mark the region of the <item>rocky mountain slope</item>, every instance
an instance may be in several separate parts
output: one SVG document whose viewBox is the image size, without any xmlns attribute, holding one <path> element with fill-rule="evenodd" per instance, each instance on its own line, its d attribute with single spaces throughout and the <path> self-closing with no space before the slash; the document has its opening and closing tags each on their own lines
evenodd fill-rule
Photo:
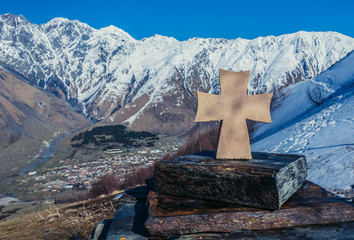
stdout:
<svg viewBox="0 0 354 240">
<path fill-rule="evenodd" d="M 255 135 L 256 142 L 252 146 L 252 151 L 262 151 L 305 155 L 307 160 L 309 169 L 308 174 L 308 179 L 325 188 L 334 192 L 343 194 L 348 197 L 354 198 L 354 129 L 353 125 L 354 121 L 354 51 L 345 58 L 323 73 L 310 80 L 294 84 L 284 89 L 287 93 L 288 97 L 282 101 L 279 108 L 273 111 L 272 116 L 272 124 L 263 124 Z"/>
<path fill-rule="evenodd" d="M 0 166 L 0 177 L 8 176 L 19 172 L 26 166 L 34 162 L 38 162 L 45 149 L 52 140 L 61 135 L 77 128 L 89 126 L 90 122 L 83 116 L 75 112 L 67 102 L 56 97 L 52 94 L 35 87 L 0 68 Z"/>
<path fill-rule="evenodd" d="M 133 39 L 129 34 L 118 28 L 111 26 L 97 30 L 76 20 L 72 21 L 62 18 L 56 18 L 43 25 L 32 24 L 22 16 L 7 14 L 0 16 L 0 65 L 19 74 L 33 83 L 46 89 L 66 100 L 80 112 L 92 119 L 109 123 L 123 123 L 137 130 L 146 130 L 171 134 L 181 133 L 192 127 L 196 106 L 196 91 L 203 91 L 211 93 L 218 93 L 219 89 L 218 68 L 236 71 L 251 70 L 251 79 L 249 83 L 249 93 L 271 92 L 275 89 L 316 76 L 344 57 L 354 49 L 354 39 L 335 32 L 301 32 L 278 36 L 261 37 L 252 40 L 240 39 L 229 40 L 225 39 L 209 39 L 195 38 L 184 41 L 157 35 L 139 40 Z"/>
</svg>

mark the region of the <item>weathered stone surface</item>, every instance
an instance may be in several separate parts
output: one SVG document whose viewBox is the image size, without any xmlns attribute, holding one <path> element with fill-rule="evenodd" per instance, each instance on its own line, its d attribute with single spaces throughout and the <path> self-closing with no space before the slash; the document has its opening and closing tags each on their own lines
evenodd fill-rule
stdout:
<svg viewBox="0 0 354 240">
<path fill-rule="evenodd" d="M 176 158 L 157 163 L 155 167 L 155 182 L 157 191 L 161 193 L 195 198 L 233 203 L 246 206 L 260 208 L 275 210 L 280 208 L 284 202 L 288 200 L 301 186 L 305 180 L 307 175 L 307 169 L 305 156 L 262 153 L 252 153 L 253 158 L 250 160 L 221 160 L 215 158 L 215 152 L 202 152 L 200 153 Z"/>
<path fill-rule="evenodd" d="M 317 225 L 298 226 L 296 227 L 272 229 L 253 231 L 238 231 L 230 233 L 200 233 L 184 235 L 173 235 L 167 237 L 150 236 L 144 228 L 145 216 L 147 212 L 145 201 L 147 197 L 148 191 L 144 186 L 129 190 L 121 196 L 117 209 L 116 215 L 114 219 L 107 219 L 97 223 L 89 239 L 109 240 L 124 239 L 147 239 L 151 240 L 174 239 L 183 239 L 187 240 L 202 239 L 208 240 L 221 239 L 267 239 L 272 240 L 279 239 L 283 240 L 288 239 L 354 239 L 354 221 L 349 222 L 333 223 Z M 148 189 L 153 189 L 153 184 L 149 181 Z M 114 223 L 115 227 L 110 227 L 113 220 Z M 141 229 L 138 231 L 135 229 Z"/>
<path fill-rule="evenodd" d="M 328 224 L 301 226 L 289 228 L 271 229 L 267 230 L 253 231 L 239 231 L 231 233 L 203 233 L 175 236 L 170 239 L 178 240 L 196 240 L 194 239 L 213 240 L 219 239 L 226 240 L 231 240 L 240 239 L 244 240 L 248 239 L 257 240 L 305 240 L 303 239 L 311 240 L 322 239 L 320 240 L 347 239 L 354 239 L 354 222 L 333 223 Z M 166 238 L 156 238 L 156 240 L 161 240 Z"/>
<path fill-rule="evenodd" d="M 165 195 L 151 191 L 148 196 L 149 210 L 149 217 L 145 224 L 145 226 L 151 235 L 164 236 L 197 233 L 217 232 L 222 233 L 233 232 L 243 230 L 259 230 L 290 227 L 315 224 L 323 224 L 354 221 L 354 207 L 349 203 L 342 199 L 330 197 L 330 194 L 320 187 L 310 182 L 306 182 L 301 189 L 292 196 L 283 206 L 280 210 L 272 211 L 243 207 L 224 203 L 185 198 L 181 197 Z"/>
</svg>

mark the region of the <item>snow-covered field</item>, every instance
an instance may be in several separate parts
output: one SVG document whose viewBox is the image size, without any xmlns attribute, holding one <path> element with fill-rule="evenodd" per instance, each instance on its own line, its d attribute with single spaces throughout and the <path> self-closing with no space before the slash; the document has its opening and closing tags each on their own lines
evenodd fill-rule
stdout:
<svg viewBox="0 0 354 240">
<path fill-rule="evenodd" d="M 273 124 L 263 125 L 257 135 L 260 140 L 256 141 L 252 146 L 252 151 L 260 151 L 297 154 L 305 155 L 308 163 L 308 180 L 309 180 L 333 192 L 343 194 L 347 197 L 353 197 L 354 179 L 354 71 L 354 53 L 351 53 L 344 59 L 322 74 L 318 76 L 311 81 L 302 82 L 289 87 L 286 90 L 289 97 L 285 99 L 280 108 L 274 111 L 272 115 Z"/>
</svg>

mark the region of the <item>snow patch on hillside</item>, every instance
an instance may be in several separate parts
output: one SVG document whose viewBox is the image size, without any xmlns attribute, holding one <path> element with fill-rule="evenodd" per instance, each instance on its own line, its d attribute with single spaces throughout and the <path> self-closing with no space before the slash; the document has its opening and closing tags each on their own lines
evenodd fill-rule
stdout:
<svg viewBox="0 0 354 240">
<path fill-rule="evenodd" d="M 354 67 L 354 53 L 352 53 L 327 71 L 310 81 L 295 84 L 285 89 L 289 95 L 284 101 L 279 108 L 272 113 L 272 124 L 262 125 L 256 136 L 262 139 L 255 142 L 252 146 L 252 151 L 262 151 L 278 153 L 288 153 L 305 155 L 308 163 L 308 179 L 331 191 L 343 193 L 348 197 L 353 197 L 354 179 Z"/>
</svg>

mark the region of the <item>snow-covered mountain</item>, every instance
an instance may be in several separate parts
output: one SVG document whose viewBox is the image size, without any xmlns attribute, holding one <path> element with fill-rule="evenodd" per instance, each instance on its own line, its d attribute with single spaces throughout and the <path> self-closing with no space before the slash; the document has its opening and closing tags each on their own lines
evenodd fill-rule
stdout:
<svg viewBox="0 0 354 240">
<path fill-rule="evenodd" d="M 157 132 L 174 134 L 182 132 L 192 127 L 196 108 L 196 91 L 218 93 L 219 89 L 218 68 L 236 71 L 251 70 L 249 93 L 270 92 L 281 87 L 313 77 L 323 72 L 344 57 L 354 49 L 354 39 L 335 32 L 301 32 L 279 36 L 260 37 L 254 40 L 238 39 L 232 40 L 195 38 L 184 41 L 157 35 L 139 40 L 133 39 L 129 34 L 118 28 L 111 26 L 97 30 L 83 23 L 62 18 L 56 18 L 43 25 L 32 24 L 22 16 L 7 14 L 0 16 L 0 65 L 67 100 L 80 112 L 97 121 L 102 120 L 107 123 L 125 123 L 138 130 L 148 130 Z"/>
<path fill-rule="evenodd" d="M 263 124 L 255 134 L 258 139 L 252 146 L 252 151 L 262 151 L 283 153 L 300 154 L 305 155 L 309 166 L 308 179 L 331 191 L 344 194 L 348 197 L 354 197 L 354 83 L 354 51 L 345 58 L 323 73 L 310 80 L 294 84 L 285 88 L 284 92 L 288 96 L 281 103 L 279 108 L 272 112 L 272 124 Z"/>
</svg>

